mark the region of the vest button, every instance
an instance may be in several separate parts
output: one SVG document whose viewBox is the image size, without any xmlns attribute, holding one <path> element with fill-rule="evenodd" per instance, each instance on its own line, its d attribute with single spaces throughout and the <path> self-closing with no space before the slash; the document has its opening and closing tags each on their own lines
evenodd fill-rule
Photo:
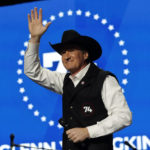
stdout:
<svg viewBox="0 0 150 150">
<path fill-rule="evenodd" d="M 68 126 L 68 124 L 65 124 L 66 129 Z"/>
<path fill-rule="evenodd" d="M 72 120 L 74 118 L 71 117 L 68 119 Z"/>
<path fill-rule="evenodd" d="M 73 106 L 70 106 L 70 109 L 73 109 Z"/>
</svg>

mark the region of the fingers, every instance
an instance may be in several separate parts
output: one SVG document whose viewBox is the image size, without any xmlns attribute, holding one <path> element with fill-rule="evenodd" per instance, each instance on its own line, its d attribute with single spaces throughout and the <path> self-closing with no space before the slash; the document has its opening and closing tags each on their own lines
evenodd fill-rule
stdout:
<svg viewBox="0 0 150 150">
<path fill-rule="evenodd" d="M 39 20 L 42 24 L 42 8 L 40 8 L 39 13 Z"/>
<path fill-rule="evenodd" d="M 28 13 L 28 23 L 31 23 L 30 13 L 29 15 Z"/>
<path fill-rule="evenodd" d="M 77 138 L 79 137 L 75 134 L 69 134 L 68 136 L 69 140 L 74 142 L 75 143 L 80 141 L 81 140 Z"/>
<path fill-rule="evenodd" d="M 30 22 L 32 22 L 33 20 L 37 20 L 40 19 L 39 20 L 42 24 L 42 9 L 40 7 L 39 14 L 39 18 L 38 17 L 37 7 L 35 7 L 33 11 L 33 8 L 31 11 L 31 15 Z M 28 22 L 29 20 L 29 15 L 28 17 Z"/>
<path fill-rule="evenodd" d="M 71 132 L 71 129 L 70 129 L 66 131 L 66 133 L 68 136 Z"/>
<path fill-rule="evenodd" d="M 80 140 L 79 136 L 78 135 L 74 129 L 71 129 L 66 132 L 66 133 L 69 139 L 70 140 L 74 142 L 75 143 L 79 142 Z"/>
<path fill-rule="evenodd" d="M 35 7 L 34 10 L 34 14 L 35 20 L 38 19 L 37 7 Z"/>
<path fill-rule="evenodd" d="M 69 139 L 70 139 L 75 143 L 84 141 L 85 139 L 89 137 L 89 134 L 87 129 L 85 128 L 74 128 L 67 130 L 66 133 Z"/>
<path fill-rule="evenodd" d="M 51 22 L 48 22 L 45 26 L 47 30 L 49 26 L 50 26 Z"/>
<path fill-rule="evenodd" d="M 31 12 L 31 23 L 34 19 L 34 13 L 32 9 Z"/>
<path fill-rule="evenodd" d="M 70 138 L 73 142 L 74 143 L 80 142 L 80 138 L 79 140 L 78 137 L 74 137 Z"/>
</svg>

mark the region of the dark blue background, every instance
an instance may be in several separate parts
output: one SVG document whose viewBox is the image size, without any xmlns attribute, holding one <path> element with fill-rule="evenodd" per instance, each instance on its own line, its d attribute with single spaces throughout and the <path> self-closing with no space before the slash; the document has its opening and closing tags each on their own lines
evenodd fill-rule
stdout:
<svg viewBox="0 0 150 150">
<path fill-rule="evenodd" d="M 150 132 L 149 128 L 150 122 L 150 108 L 149 110 L 150 103 L 149 86 L 150 82 L 149 75 L 150 64 L 149 60 L 150 48 L 150 16 L 149 18 L 150 10 L 149 8 L 150 4 L 150 0 L 100 0 L 94 0 L 90 1 L 84 0 L 51 0 L 47 1 L 34 2 L 3 7 L 0 7 L 0 87 L 0 145 L 9 144 L 9 134 L 14 133 L 16 137 L 16 143 L 22 143 L 59 141 L 61 140 L 62 129 L 57 129 L 57 121 L 61 116 L 61 96 L 47 90 L 34 83 L 26 77 L 22 72 L 21 76 L 17 74 L 17 69 L 23 69 L 23 65 L 18 66 L 17 61 L 24 58 L 20 54 L 21 49 L 25 51 L 24 42 L 29 40 L 29 35 L 27 17 L 27 15 L 33 7 L 43 8 L 43 19 L 49 20 L 50 15 L 56 15 L 56 20 L 52 22 L 52 24 L 42 38 L 40 46 L 40 51 L 41 65 L 42 63 L 42 53 L 53 51 L 47 42 L 58 43 L 61 39 L 62 32 L 67 29 L 75 29 L 81 33 L 95 38 L 103 46 L 103 53 L 102 58 L 97 61 L 98 65 L 104 69 L 114 72 L 117 76 L 121 85 L 124 89 L 126 98 L 133 115 L 133 124 L 127 128 L 114 134 L 114 137 L 137 136 L 145 135 L 150 138 Z M 84 13 L 80 16 L 75 15 L 75 10 L 81 9 L 83 13 L 89 10 L 91 14 L 90 18 L 84 17 Z M 32 111 L 37 109 L 40 111 L 40 116 L 35 118 Z M 22 102 L 22 97 L 26 95 L 30 97 L 28 102 Z M 33 110 L 28 110 L 26 105 L 30 103 L 34 104 Z M 47 122 L 41 122 L 40 118 L 43 114 L 47 117 Z M 102 18 L 106 18 L 108 22 L 105 26 L 100 23 Z M 123 69 L 128 68 L 130 71 L 129 75 L 123 75 Z M 107 28 L 109 24 L 114 25 L 115 30 L 109 31 Z M 19 93 L 19 87 L 23 87 L 27 90 L 23 94 Z M 65 12 L 63 18 L 59 18 L 57 14 L 61 11 Z M 55 126 L 50 127 L 48 123 L 49 120 L 54 120 Z M 93 19 L 93 14 L 99 14 L 100 17 L 97 21 Z M 123 56 L 121 51 L 126 48 L 128 52 L 127 56 Z M 127 58 L 130 62 L 126 67 L 123 63 L 123 60 Z M 127 78 L 129 84 L 125 85 L 122 84 L 122 79 Z M 73 12 L 73 16 L 67 16 L 67 12 L 70 8 Z M 113 35 L 116 31 L 120 33 L 120 37 L 116 39 Z M 23 84 L 19 85 L 17 81 L 20 76 L 23 80 Z M 125 42 L 124 46 L 119 46 L 119 40 L 124 40 Z M 57 67 L 57 62 L 53 67 Z"/>
</svg>

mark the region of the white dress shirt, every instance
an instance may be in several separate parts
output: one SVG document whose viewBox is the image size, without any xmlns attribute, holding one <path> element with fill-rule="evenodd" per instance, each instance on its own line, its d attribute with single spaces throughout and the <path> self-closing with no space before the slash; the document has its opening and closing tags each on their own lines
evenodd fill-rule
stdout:
<svg viewBox="0 0 150 150">
<path fill-rule="evenodd" d="M 87 127 L 90 137 L 90 138 L 94 138 L 110 134 L 115 132 L 125 127 L 130 125 L 132 120 L 132 114 L 128 106 L 124 96 L 122 92 L 122 90 L 116 79 L 112 76 L 107 76 L 103 84 L 103 87 L 101 93 L 103 102 L 108 113 L 108 117 L 107 117 L 101 121 L 99 121 L 95 124 Z M 31 79 L 37 83 L 59 94 L 63 94 L 63 84 L 64 78 L 66 74 L 64 73 L 60 73 L 55 71 L 51 71 L 48 69 L 44 68 L 40 65 L 39 54 L 39 44 L 37 43 L 33 43 L 29 42 L 28 48 L 25 54 L 24 61 L 24 73 Z M 73 77 L 71 75 L 69 76 L 73 82 L 75 87 L 77 85 L 84 76 L 88 70 L 90 66 L 90 64 L 89 64 L 85 67 Z"/>
</svg>

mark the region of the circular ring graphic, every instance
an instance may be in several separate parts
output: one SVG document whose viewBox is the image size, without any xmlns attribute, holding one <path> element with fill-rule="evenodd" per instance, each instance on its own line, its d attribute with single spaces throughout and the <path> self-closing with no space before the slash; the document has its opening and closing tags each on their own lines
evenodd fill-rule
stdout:
<svg viewBox="0 0 150 150">
<path fill-rule="evenodd" d="M 128 68 L 129 63 L 129 59 L 127 58 L 128 54 L 128 50 L 125 47 L 125 41 L 120 38 L 120 33 L 116 31 L 115 32 L 115 28 L 113 24 L 108 24 L 108 20 L 105 18 L 101 18 L 99 14 L 93 14 L 89 11 L 85 11 L 85 12 L 79 9 L 75 11 L 69 9 L 66 13 L 67 16 L 80 16 L 88 18 L 92 17 L 95 21 L 99 22 L 104 26 L 105 26 L 107 30 L 108 30 L 112 33 L 114 38 L 118 39 L 118 46 L 122 48 L 121 53 L 123 56 L 123 63 L 124 67 L 123 72 L 124 78 L 122 78 L 122 80 L 121 84 L 124 86 L 125 86 L 129 83 L 128 82 L 127 76 L 128 76 L 130 72 Z M 20 57 L 17 62 L 18 66 L 17 72 L 18 76 L 17 82 L 19 85 L 19 93 L 23 94 L 22 95 L 22 101 L 24 101 L 27 106 L 28 110 L 29 110 L 33 111 L 33 115 L 36 117 L 39 117 L 42 122 L 44 122 L 48 123 L 50 127 L 54 126 L 55 124 L 54 120 L 47 120 L 47 119 L 46 115 L 43 115 L 39 110 L 35 108 L 34 104 L 29 102 L 29 96 L 28 96 L 25 94 L 26 90 L 23 85 L 23 76 L 22 78 L 23 70 L 23 59 L 25 52 L 25 50 L 20 50 L 20 54 L 19 55 Z M 62 11 L 60 11 L 57 16 L 53 15 L 52 14 L 49 18 L 51 22 L 55 21 L 58 17 L 58 19 L 64 17 L 64 12 Z M 27 48 L 28 44 L 28 40 L 24 42 L 24 47 Z M 59 124 L 56 124 L 57 128 L 61 129 L 63 127 Z M 43 20 L 43 25 L 46 25 L 48 21 L 47 20 Z M 126 91 L 122 88 L 123 93 Z M 30 34 L 29 37 L 30 39 Z"/>
</svg>

